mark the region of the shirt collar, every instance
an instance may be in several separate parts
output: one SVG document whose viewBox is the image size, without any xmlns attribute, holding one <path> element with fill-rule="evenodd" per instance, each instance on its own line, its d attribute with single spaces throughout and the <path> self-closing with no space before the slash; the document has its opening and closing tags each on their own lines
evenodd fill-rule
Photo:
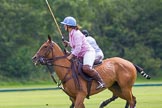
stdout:
<svg viewBox="0 0 162 108">
<path fill-rule="evenodd" d="M 72 29 L 70 33 L 69 33 L 71 37 L 74 33 L 75 29 Z"/>
</svg>

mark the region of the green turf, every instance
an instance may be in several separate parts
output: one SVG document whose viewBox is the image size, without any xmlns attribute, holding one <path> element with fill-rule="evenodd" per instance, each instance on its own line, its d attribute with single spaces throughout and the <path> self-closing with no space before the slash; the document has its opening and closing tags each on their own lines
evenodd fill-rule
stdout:
<svg viewBox="0 0 162 108">
<path fill-rule="evenodd" d="M 68 108 L 71 103 L 68 98 L 68 97 L 63 91 L 59 90 L 49 90 L 41 91 L 37 90 L 39 91 L 31 91 L 13 92 L 0 92 L 0 108 Z M 154 86 L 152 87 L 133 87 L 133 92 L 137 99 L 137 108 L 162 108 L 162 86 Z M 86 108 L 98 108 L 100 102 L 108 98 L 112 95 L 110 91 L 106 90 L 94 96 L 91 96 L 89 100 L 86 99 L 84 103 L 85 103 Z M 104 108 L 124 108 L 125 103 L 126 102 L 121 99 L 117 99 L 117 100 L 109 104 L 110 105 Z"/>
</svg>

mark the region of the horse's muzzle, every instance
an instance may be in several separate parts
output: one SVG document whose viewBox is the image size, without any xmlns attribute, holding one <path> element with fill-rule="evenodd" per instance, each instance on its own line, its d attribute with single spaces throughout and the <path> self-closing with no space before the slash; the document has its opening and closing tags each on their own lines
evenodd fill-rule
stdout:
<svg viewBox="0 0 162 108">
<path fill-rule="evenodd" d="M 32 60 L 35 65 L 39 65 L 40 64 L 45 65 L 47 63 L 45 59 L 46 58 L 34 56 L 33 55 Z"/>
<path fill-rule="evenodd" d="M 38 57 L 34 56 L 32 58 L 32 62 L 36 65 L 40 64 Z"/>
</svg>

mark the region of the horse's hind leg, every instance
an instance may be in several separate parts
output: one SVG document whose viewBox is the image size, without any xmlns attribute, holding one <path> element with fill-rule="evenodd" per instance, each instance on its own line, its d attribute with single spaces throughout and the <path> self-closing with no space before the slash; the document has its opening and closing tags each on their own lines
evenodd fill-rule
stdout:
<svg viewBox="0 0 162 108">
<path fill-rule="evenodd" d="M 117 96 L 113 95 L 112 97 L 106 100 L 101 103 L 99 108 L 103 108 L 111 102 L 118 98 Z"/>
<path fill-rule="evenodd" d="M 134 101 L 134 105 L 133 108 L 137 107 L 136 106 L 136 97 L 132 95 Z M 129 102 L 127 100 L 126 103 L 125 108 L 128 108 L 129 106 Z"/>
<path fill-rule="evenodd" d="M 112 86 L 113 87 L 108 88 L 113 92 L 114 95 L 126 100 L 127 102 L 126 106 L 124 107 L 127 108 L 128 108 L 130 104 L 130 108 L 134 108 L 136 103 L 136 98 L 132 95 L 132 91 L 131 87 L 120 87 L 118 83 L 114 83 Z"/>
<path fill-rule="evenodd" d="M 136 99 L 132 94 L 132 90 L 128 88 L 123 88 L 122 91 L 121 96 L 119 96 L 127 101 L 125 108 L 129 108 L 127 107 L 130 106 L 130 108 L 135 108 L 136 103 Z M 129 103 L 129 104 L 128 105 L 128 103 Z"/>
<path fill-rule="evenodd" d="M 136 107 L 136 102 L 137 104 L 136 97 L 134 95 L 133 98 L 135 103 L 134 104 L 134 108 Z"/>
</svg>

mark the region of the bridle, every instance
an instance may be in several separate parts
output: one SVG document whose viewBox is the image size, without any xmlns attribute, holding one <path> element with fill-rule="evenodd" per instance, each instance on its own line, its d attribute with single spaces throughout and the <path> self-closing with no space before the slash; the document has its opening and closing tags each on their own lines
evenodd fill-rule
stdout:
<svg viewBox="0 0 162 108">
<path fill-rule="evenodd" d="M 39 56 L 39 53 L 37 53 L 37 54 L 39 58 L 39 60 L 38 60 L 40 64 L 45 65 L 52 66 L 56 66 L 65 68 L 69 68 L 71 67 L 56 64 L 54 64 L 54 62 L 60 59 L 67 59 L 67 56 L 69 55 L 58 56 L 54 56 L 53 46 L 54 46 L 52 42 L 48 47 L 47 45 L 47 50 L 44 55 L 45 56 Z M 46 55 L 47 57 L 50 53 L 51 51 L 52 53 L 52 57 L 50 58 L 46 58 Z"/>
<path fill-rule="evenodd" d="M 55 79 L 54 78 L 53 73 L 54 72 L 50 71 L 50 66 L 55 66 L 65 68 L 67 69 L 67 72 L 64 77 L 61 81 L 63 83 L 64 83 L 70 78 L 66 78 L 66 77 L 69 72 L 70 69 L 71 71 L 71 64 L 70 66 L 66 66 L 59 64 L 55 64 L 54 62 L 61 59 L 67 59 L 67 57 L 68 55 L 59 56 L 55 56 L 54 53 L 54 49 L 53 51 L 54 44 L 53 43 L 49 43 L 51 44 L 46 47 L 46 51 L 43 56 L 40 56 L 38 51 L 37 55 L 38 59 L 37 61 L 41 64 L 44 65 L 46 65 L 50 72 L 52 78 L 55 83 L 57 83 Z M 47 58 L 48 55 L 51 54 L 52 52 L 52 57 L 51 58 Z"/>
<path fill-rule="evenodd" d="M 65 58 L 69 55 L 59 56 L 55 57 L 54 55 L 53 48 L 53 43 L 52 43 L 46 48 L 48 48 L 46 53 L 44 54 L 45 56 L 41 56 L 40 57 L 38 52 L 37 54 L 39 58 L 39 63 L 43 65 L 46 65 L 50 72 L 51 77 L 53 81 L 57 84 L 58 88 L 62 89 L 68 96 L 70 96 L 61 85 L 62 84 L 66 83 L 68 80 L 72 79 L 72 77 L 67 77 L 69 72 L 71 69 L 71 67 L 61 65 L 55 64 L 53 63 L 56 61 L 60 59 L 67 59 Z M 60 83 L 57 82 L 54 77 L 53 73 L 54 72 L 50 70 L 50 66 L 56 66 L 60 67 L 67 68 L 67 72 L 63 78 Z M 44 57 L 50 55 L 48 54 L 51 54 L 49 53 L 52 52 L 52 58 L 48 58 Z"/>
<path fill-rule="evenodd" d="M 51 42 L 49 46 L 47 46 L 47 50 L 44 55 L 45 56 L 41 56 L 37 55 L 39 56 L 39 60 L 40 64 L 45 65 L 46 65 L 49 70 L 51 74 L 51 76 L 53 76 L 53 72 L 51 71 L 50 70 L 50 66 L 55 66 L 65 68 L 67 68 L 67 72 L 64 77 L 61 81 L 63 83 L 65 83 L 67 80 L 68 79 L 70 78 L 66 78 L 66 77 L 68 73 L 71 68 L 70 66 L 64 66 L 60 64 L 55 64 L 54 62 L 61 59 L 67 59 L 67 56 L 69 55 L 58 56 L 54 56 L 54 49 L 53 51 L 54 44 L 52 43 Z M 52 55 L 52 58 L 46 58 L 50 53 L 51 51 Z M 57 83 L 55 79 L 53 78 L 55 77 L 52 78 L 55 83 Z"/>
</svg>

